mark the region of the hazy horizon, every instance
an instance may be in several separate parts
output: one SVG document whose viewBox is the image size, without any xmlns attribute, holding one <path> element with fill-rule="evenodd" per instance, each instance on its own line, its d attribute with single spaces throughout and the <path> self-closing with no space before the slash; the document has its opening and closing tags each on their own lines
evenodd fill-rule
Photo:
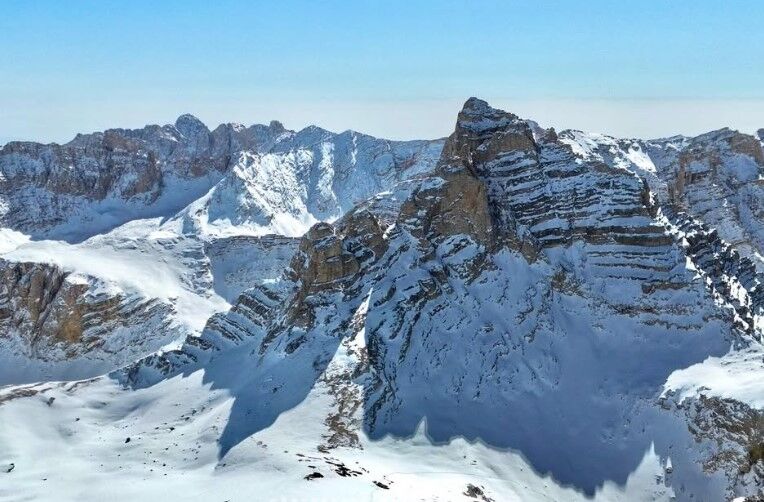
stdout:
<svg viewBox="0 0 764 502">
<path fill-rule="evenodd" d="M 299 103 L 295 106 L 283 105 L 283 113 L 279 113 L 279 106 L 252 106 L 251 119 L 245 118 L 248 114 L 233 109 L 231 119 L 224 119 L 224 112 L 199 107 L 201 111 L 179 109 L 161 114 L 149 113 L 143 121 L 138 112 L 121 117 L 122 121 L 96 116 L 80 116 L 79 120 L 67 122 L 64 133 L 59 123 L 47 131 L 43 127 L 41 136 L 18 136 L 0 137 L 0 146 L 11 141 L 29 141 L 64 144 L 80 133 L 91 133 L 113 128 L 135 129 L 154 124 L 172 124 L 178 116 L 188 112 L 200 119 L 211 130 L 223 123 L 266 124 L 273 120 L 281 121 L 286 128 L 296 130 L 313 125 L 335 132 L 350 130 L 394 140 L 431 139 L 448 136 L 452 132 L 456 116 L 465 100 L 441 100 L 432 102 L 363 103 L 314 103 L 308 107 Z M 764 126 L 764 101 L 744 100 L 719 101 L 709 100 L 520 100 L 487 98 L 491 105 L 533 120 L 545 127 L 554 127 L 558 130 L 573 129 L 625 138 L 652 139 L 677 135 L 693 136 L 728 126 L 751 135 Z M 693 119 L 694 125 L 680 130 L 674 129 L 672 120 L 681 115 L 684 120 Z M 740 118 L 741 110 L 749 111 L 753 120 Z M 619 118 L 617 126 L 613 117 Z"/>
</svg>

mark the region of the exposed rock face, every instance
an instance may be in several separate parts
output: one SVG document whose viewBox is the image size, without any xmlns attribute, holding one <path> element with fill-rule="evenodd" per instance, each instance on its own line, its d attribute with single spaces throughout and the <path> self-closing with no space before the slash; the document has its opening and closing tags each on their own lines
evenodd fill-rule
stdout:
<svg viewBox="0 0 764 502">
<path fill-rule="evenodd" d="M 677 211 L 683 211 L 719 232 L 720 238 L 734 246 L 743 256 L 754 258 L 764 250 L 764 233 L 760 223 L 764 217 L 764 193 L 759 179 L 764 168 L 764 155 L 760 142 L 753 137 L 726 128 L 690 139 L 654 141 L 645 143 L 644 149 L 654 163 L 659 177 L 667 186 L 667 198 L 660 203 L 671 206 Z M 761 269 L 761 260 L 756 258 L 757 268 Z"/>
<path fill-rule="evenodd" d="M 440 176 L 422 184 L 402 206 L 399 222 L 410 230 L 412 234 L 428 240 L 439 240 L 455 234 L 464 234 L 485 245 L 493 245 L 494 230 L 489 209 L 485 185 L 478 180 L 474 174 L 465 169 L 439 172 Z"/>
<path fill-rule="evenodd" d="M 467 162 L 486 183 L 491 197 L 504 225 L 526 228 L 544 248 L 566 243 L 579 238 L 589 243 L 630 244 L 649 246 L 666 246 L 670 241 L 660 227 L 651 223 L 651 208 L 645 194 L 646 188 L 641 180 L 632 172 L 612 168 L 603 164 L 577 162 L 572 152 L 566 145 L 554 140 L 554 134 L 535 139 L 528 123 L 511 114 L 494 110 L 487 114 L 484 109 L 488 105 L 475 99 L 467 102 L 461 116 L 484 116 L 480 121 L 473 120 L 459 121 L 451 149 L 458 151 L 467 151 Z"/>
<path fill-rule="evenodd" d="M 3 287 L 2 296 L 2 316 L 4 320 L 9 320 L 18 326 L 27 321 L 38 328 L 42 328 L 47 316 L 49 308 L 57 297 L 66 276 L 58 267 L 39 264 L 22 263 L 13 264 L 3 261 L 2 278 Z M 52 332 L 53 337 L 65 340 L 79 337 L 75 332 L 73 336 L 62 336 L 64 333 Z M 64 305 L 71 308 L 69 300 L 72 295 L 62 295 Z"/>
<path fill-rule="evenodd" d="M 89 206 L 118 208 L 126 214 L 115 215 L 116 221 L 103 222 L 113 225 L 131 218 L 153 214 L 147 207 L 161 200 L 179 209 L 209 188 L 228 169 L 231 156 L 241 148 L 254 148 L 267 143 L 276 131 L 241 127 L 232 125 L 222 126 L 211 133 L 198 119 L 184 114 L 173 126 L 150 126 L 137 130 L 112 129 L 104 132 L 78 136 L 65 145 L 12 142 L 0 149 L 0 194 L 4 207 L 0 221 L 5 226 L 36 235 L 67 236 L 76 229 L 65 226 L 73 218 L 83 228 L 96 224 L 96 231 L 103 229 L 93 214 L 87 214 Z M 192 192 L 184 196 L 167 192 L 172 189 Z"/>
<path fill-rule="evenodd" d="M 318 291 L 324 288 L 332 287 L 332 284 L 352 276 L 359 268 L 358 262 L 353 255 L 346 250 L 346 244 L 341 236 L 336 235 L 334 227 L 325 223 L 319 223 L 310 230 L 302 241 L 298 254 L 293 261 L 292 267 L 306 290 Z"/>
<path fill-rule="evenodd" d="M 207 362 L 216 354 L 244 344 L 254 345 L 258 351 L 265 348 L 281 330 L 286 329 L 298 334 L 319 327 L 325 319 L 316 318 L 316 311 L 344 298 L 351 302 L 359 292 L 355 289 L 344 291 L 356 282 L 358 273 L 362 265 L 374 260 L 387 250 L 379 223 L 367 210 L 361 209 L 347 215 L 337 227 L 322 223 L 315 225 L 301 240 L 290 267 L 284 272 L 282 281 L 260 285 L 243 292 L 228 313 L 213 316 L 199 337 L 188 337 L 180 349 L 148 357 L 114 374 L 116 378 L 131 386 L 143 386 L 153 384 L 158 380 Z M 297 348 L 304 340 L 297 335 L 291 346 Z"/>
<path fill-rule="evenodd" d="M 266 286 L 258 286 L 243 293 L 229 312 L 212 316 L 200 336 L 188 336 L 179 349 L 153 354 L 112 373 L 113 378 L 135 387 L 144 387 L 182 371 L 190 371 L 208 362 L 218 353 L 239 346 L 252 340 L 260 340 L 264 338 L 269 324 L 273 319 L 279 306 L 285 297 L 279 289 Z"/>
<path fill-rule="evenodd" d="M 677 222 L 677 238 L 684 247 L 688 257 L 707 279 L 707 284 L 721 302 L 735 312 L 735 321 L 739 328 L 760 341 L 762 328 L 759 324 L 759 318 L 764 312 L 764 274 L 757 273 L 755 264 L 750 258 L 742 256 L 733 246 L 720 239 L 718 232 L 683 213 L 673 214 L 672 220 Z"/>
<path fill-rule="evenodd" d="M 560 136 L 583 159 L 603 162 L 613 167 L 629 169 L 639 174 L 649 186 L 653 205 L 660 208 L 662 215 L 696 267 L 706 276 L 715 295 L 735 312 L 741 326 L 758 339 L 756 324 L 760 311 L 760 283 L 764 281 L 761 240 L 764 213 L 760 210 L 764 197 L 759 180 L 764 158 L 760 142 L 753 137 L 726 128 L 693 138 L 677 137 L 651 141 L 619 140 L 600 135 L 589 135 L 575 131 L 563 131 Z"/>
<path fill-rule="evenodd" d="M 115 359 L 123 364 L 146 352 L 154 350 L 184 332 L 169 321 L 173 305 L 116 291 L 108 291 L 104 284 L 93 278 L 64 272 L 58 266 L 33 263 L 17 263 L 0 260 L 0 345 L 5 356 L 27 356 L 53 365 L 63 359 L 79 357 L 85 354 L 92 360 L 102 360 L 105 364 L 94 363 L 92 377 L 113 365 Z M 142 335 L 125 345 L 125 335 L 129 333 Z"/>
<path fill-rule="evenodd" d="M 747 500 L 757 500 L 764 497 L 764 488 L 761 482 L 764 477 L 764 413 L 736 400 L 702 396 L 698 398 L 681 400 L 672 395 L 661 400 L 661 406 L 670 411 L 686 417 L 689 430 L 697 442 L 708 445 L 702 460 L 703 471 L 707 473 L 724 472 L 733 490 L 730 495 L 744 494 L 748 496 Z"/>
</svg>

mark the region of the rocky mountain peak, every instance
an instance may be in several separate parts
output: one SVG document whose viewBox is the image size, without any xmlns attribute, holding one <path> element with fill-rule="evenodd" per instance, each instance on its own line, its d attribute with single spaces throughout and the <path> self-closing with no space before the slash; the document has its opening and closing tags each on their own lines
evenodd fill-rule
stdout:
<svg viewBox="0 0 764 502">
<path fill-rule="evenodd" d="M 271 120 L 269 124 L 269 128 L 275 132 L 280 133 L 282 133 L 286 131 L 286 129 L 283 124 L 283 123 L 277 120 Z"/>
<path fill-rule="evenodd" d="M 736 153 L 746 155 L 752 158 L 759 166 L 764 168 L 764 151 L 762 148 L 761 142 L 753 136 L 735 131 L 735 133 L 730 137 L 729 142 L 731 150 Z"/>
<path fill-rule="evenodd" d="M 454 133 L 449 137 L 444 148 L 444 153 L 441 160 L 449 164 L 460 163 L 467 166 L 471 166 L 475 163 L 479 163 L 502 152 L 508 152 L 516 150 L 531 151 L 536 147 L 532 129 L 527 122 L 522 120 L 514 114 L 490 107 L 486 102 L 476 98 L 469 98 L 458 116 Z"/>
<path fill-rule="evenodd" d="M 458 133 L 459 129 L 472 131 L 477 133 L 490 131 L 505 127 L 510 124 L 518 122 L 522 122 L 519 117 L 511 113 L 498 109 L 492 107 L 485 101 L 472 97 L 467 100 L 458 116 L 456 128 Z"/>
<path fill-rule="evenodd" d="M 184 136 L 188 138 L 194 138 L 202 134 L 209 134 L 209 130 L 203 122 L 193 115 L 189 114 L 184 114 L 179 116 L 175 123 L 176 129 Z"/>
<path fill-rule="evenodd" d="M 490 210 L 499 232 L 511 241 L 526 249 L 569 244 L 572 240 L 581 240 L 594 244 L 646 245 L 659 246 L 667 244 L 662 229 L 650 223 L 652 210 L 646 185 L 630 171 L 610 167 L 601 162 L 583 162 L 575 157 L 570 147 L 560 140 L 554 130 L 545 130 L 510 113 L 495 109 L 479 99 L 469 99 L 460 113 L 455 130 L 446 143 L 440 166 L 446 173 L 464 165 L 486 185 Z"/>
</svg>

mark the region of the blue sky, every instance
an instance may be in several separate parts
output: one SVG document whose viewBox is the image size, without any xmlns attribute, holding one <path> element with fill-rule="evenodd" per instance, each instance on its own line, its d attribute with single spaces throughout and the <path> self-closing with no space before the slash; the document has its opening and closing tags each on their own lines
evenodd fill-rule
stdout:
<svg viewBox="0 0 764 502">
<path fill-rule="evenodd" d="M 677 133 L 695 133 L 727 124 L 748 131 L 764 126 L 764 2 L 758 1 L 478 1 L 198 1 L 4 1 L 0 5 L 0 141 L 27 139 L 66 141 L 78 131 L 171 122 L 179 114 L 190 111 L 212 126 L 224 121 L 265 122 L 276 117 L 295 129 L 312 123 L 339 130 L 350 128 L 388 137 L 430 137 L 448 134 L 461 103 L 472 94 L 550 126 L 583 128 L 620 135 L 656 136 Z"/>
</svg>

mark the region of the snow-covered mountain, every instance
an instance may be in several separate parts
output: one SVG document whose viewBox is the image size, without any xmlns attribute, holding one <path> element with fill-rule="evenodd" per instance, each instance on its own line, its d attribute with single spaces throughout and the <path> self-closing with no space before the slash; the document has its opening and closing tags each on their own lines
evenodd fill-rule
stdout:
<svg viewBox="0 0 764 502">
<path fill-rule="evenodd" d="M 229 173 L 203 197 L 191 204 L 174 218 L 181 226 L 183 232 L 217 236 L 235 234 L 301 236 L 314 224 L 320 221 L 333 221 L 360 202 L 374 194 L 389 189 L 396 182 L 429 171 L 440 156 L 442 141 L 389 142 L 350 131 L 337 135 L 315 127 L 310 127 L 298 133 L 283 138 L 265 154 L 249 151 L 239 153 Z"/>
<path fill-rule="evenodd" d="M 120 264 L 136 264 L 136 256 L 162 257 L 189 293 L 165 296 L 176 311 L 182 297 L 197 314 L 217 298 L 233 305 L 210 316 L 200 334 L 190 329 L 184 340 L 101 377 L 77 382 L 45 382 L 0 388 L 0 455 L 7 466 L 0 495 L 42 498 L 53 492 L 70 499 L 131 498 L 147 493 L 187 500 L 258 498 L 550 500 L 718 500 L 764 496 L 764 349 L 761 345 L 761 278 L 759 184 L 764 162 L 760 140 L 727 129 L 699 137 L 644 141 L 544 128 L 471 97 L 459 114 L 454 133 L 444 142 L 391 143 L 354 133 L 335 135 L 312 127 L 295 134 L 273 124 L 246 135 L 254 145 L 231 156 L 217 183 L 171 216 L 133 221 L 77 244 L 30 240 L 9 231 L 8 267 L 57 285 L 68 266 L 47 255 L 51 264 L 29 266 L 12 259 L 22 253 L 43 257 L 42 245 L 67 249 L 71 270 L 85 270 L 90 255 L 126 252 Z M 28 322 L 30 287 L 21 279 L 6 295 L 4 311 Z M 116 276 L 120 267 L 107 266 L 99 276 Z M 145 290 L 158 281 L 137 279 Z"/>
</svg>

